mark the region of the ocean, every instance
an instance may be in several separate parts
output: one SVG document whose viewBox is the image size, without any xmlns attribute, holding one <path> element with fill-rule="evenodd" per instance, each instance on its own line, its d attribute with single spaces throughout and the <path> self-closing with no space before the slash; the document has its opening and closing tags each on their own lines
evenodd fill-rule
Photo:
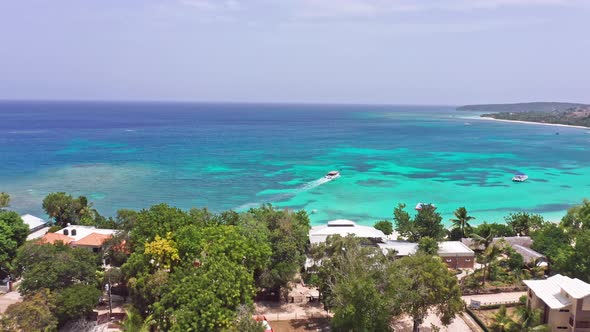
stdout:
<svg viewBox="0 0 590 332">
<path fill-rule="evenodd" d="M 590 131 L 583 129 L 500 122 L 478 119 L 477 114 L 460 112 L 449 106 L 382 106 L 348 105 L 181 103 L 98 102 L 4 102 L 0 103 L 0 191 L 8 192 L 13 197 L 12 210 L 44 216 L 40 203 L 48 193 L 58 191 L 87 196 L 102 214 L 113 217 L 120 208 L 140 209 L 163 202 L 185 209 L 206 207 L 215 212 L 231 209 L 241 211 L 267 202 L 281 208 L 308 210 L 313 225 L 336 219 L 349 219 L 368 225 L 383 219 L 392 219 L 392 212 L 398 203 L 406 203 L 410 212 L 418 202 L 434 203 L 447 223 L 456 207 L 465 206 L 476 219 L 473 223 L 500 222 L 511 212 L 524 211 L 541 214 L 550 220 L 559 220 L 568 208 L 590 195 Z M 529 181 L 514 184 L 510 179 L 517 171 L 529 174 Z M 330 170 L 340 170 L 341 177 L 332 181 L 323 181 L 323 176 Z"/>
</svg>

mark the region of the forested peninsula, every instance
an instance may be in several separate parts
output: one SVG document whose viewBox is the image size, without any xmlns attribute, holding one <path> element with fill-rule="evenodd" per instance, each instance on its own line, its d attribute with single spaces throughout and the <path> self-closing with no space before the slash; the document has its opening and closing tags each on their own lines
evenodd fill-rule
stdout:
<svg viewBox="0 0 590 332">
<path fill-rule="evenodd" d="M 530 102 L 532 103 L 498 104 L 466 105 L 456 108 L 460 111 L 486 112 L 480 117 L 504 120 L 520 121 L 540 123 L 557 124 L 590 127 L 590 105 L 586 104 L 547 102 Z"/>
</svg>

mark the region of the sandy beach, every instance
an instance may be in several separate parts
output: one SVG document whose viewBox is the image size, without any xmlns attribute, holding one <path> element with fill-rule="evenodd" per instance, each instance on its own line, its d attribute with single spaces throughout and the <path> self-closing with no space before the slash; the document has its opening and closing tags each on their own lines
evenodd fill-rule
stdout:
<svg viewBox="0 0 590 332">
<path fill-rule="evenodd" d="M 585 129 L 590 130 L 590 127 L 581 126 L 569 125 L 561 124 L 545 123 L 526 121 L 514 120 L 498 119 L 487 117 L 474 117 L 476 116 L 467 118 L 472 119 L 488 120 L 505 122 L 518 123 L 526 124 L 539 125 L 549 126 L 564 127 L 581 129 Z"/>
</svg>

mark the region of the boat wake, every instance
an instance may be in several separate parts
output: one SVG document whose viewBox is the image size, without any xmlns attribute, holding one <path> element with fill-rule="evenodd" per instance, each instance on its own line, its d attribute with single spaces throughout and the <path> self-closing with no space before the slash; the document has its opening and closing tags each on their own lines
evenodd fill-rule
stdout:
<svg viewBox="0 0 590 332">
<path fill-rule="evenodd" d="M 308 182 L 290 191 L 283 193 L 270 196 L 266 201 L 262 202 L 253 203 L 249 203 L 243 204 L 235 208 L 236 211 L 245 211 L 251 208 L 255 208 L 260 206 L 265 203 L 272 202 L 282 201 L 295 196 L 298 194 L 311 190 L 329 182 L 336 178 L 331 178 L 321 177 L 321 178 Z"/>
</svg>

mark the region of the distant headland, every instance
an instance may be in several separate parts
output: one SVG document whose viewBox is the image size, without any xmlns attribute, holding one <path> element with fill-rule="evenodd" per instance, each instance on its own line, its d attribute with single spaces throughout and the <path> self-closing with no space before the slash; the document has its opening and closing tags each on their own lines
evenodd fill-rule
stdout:
<svg viewBox="0 0 590 332">
<path fill-rule="evenodd" d="M 529 103 L 499 104 L 466 105 L 457 108 L 458 111 L 486 112 L 480 117 L 508 121 L 515 121 L 573 126 L 584 127 L 590 127 L 590 105 L 586 104 L 572 103 L 548 102 L 531 102 Z"/>
</svg>

